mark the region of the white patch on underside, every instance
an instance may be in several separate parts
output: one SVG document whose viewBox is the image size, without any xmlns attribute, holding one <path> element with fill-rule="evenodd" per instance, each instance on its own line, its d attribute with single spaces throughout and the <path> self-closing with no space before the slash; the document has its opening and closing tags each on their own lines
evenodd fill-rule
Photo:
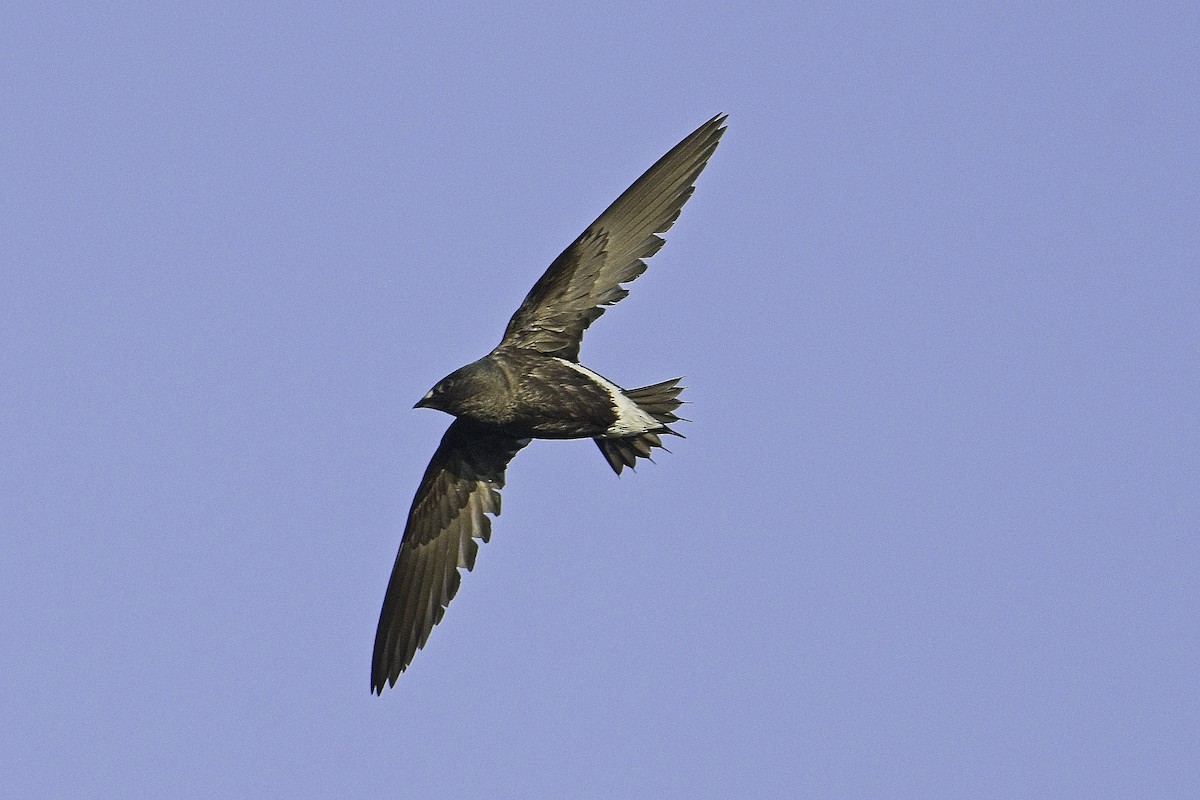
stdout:
<svg viewBox="0 0 1200 800">
<path fill-rule="evenodd" d="M 555 359 L 588 378 L 608 391 L 617 414 L 617 418 L 605 432 L 605 437 L 617 437 L 633 435 L 659 429 L 663 426 L 633 401 L 615 384 L 578 363 L 559 358 Z"/>
</svg>

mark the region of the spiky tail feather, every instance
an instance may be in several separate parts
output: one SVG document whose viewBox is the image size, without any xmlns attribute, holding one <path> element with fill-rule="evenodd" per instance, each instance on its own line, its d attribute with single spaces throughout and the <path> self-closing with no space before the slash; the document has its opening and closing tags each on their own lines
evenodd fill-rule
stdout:
<svg viewBox="0 0 1200 800">
<path fill-rule="evenodd" d="M 673 413 L 684 402 L 677 398 L 684 388 L 677 385 L 681 377 L 651 385 L 625 391 L 626 396 L 662 424 L 661 428 L 627 437 L 611 438 L 595 438 L 594 440 L 612 468 L 619 475 L 625 465 L 634 468 L 638 457 L 650 459 L 652 448 L 665 448 L 659 434 L 682 435 L 668 427 L 668 423 L 679 421 L 680 417 Z"/>
</svg>

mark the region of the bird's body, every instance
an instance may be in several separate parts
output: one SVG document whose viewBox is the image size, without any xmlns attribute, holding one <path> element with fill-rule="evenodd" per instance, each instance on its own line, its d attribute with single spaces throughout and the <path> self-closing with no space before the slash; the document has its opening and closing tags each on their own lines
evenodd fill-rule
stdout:
<svg viewBox="0 0 1200 800">
<path fill-rule="evenodd" d="M 418 406 L 433 408 L 511 433 L 518 437 L 557 439 L 627 436 L 666 427 L 650 414 L 642 410 L 618 386 L 582 365 L 554 356 L 546 356 L 532 352 L 498 349 L 485 357 L 461 368 L 442 381 L 421 400 Z"/>
<path fill-rule="evenodd" d="M 577 362 L 583 331 L 611 305 L 628 294 L 623 285 L 646 271 L 645 260 L 664 244 L 659 234 L 671 227 L 724 131 L 724 116 L 717 116 L 688 136 L 645 173 L 551 264 L 511 319 L 500 344 L 487 355 L 443 377 L 416 405 L 456 416 L 435 453 L 418 488 L 388 586 L 376 636 L 371 688 L 377 692 L 395 682 L 441 617 L 461 582 L 460 568 L 472 569 L 479 540 L 490 538 L 489 514 L 498 516 L 505 469 L 512 457 L 533 439 L 593 438 L 615 473 L 662 446 L 661 434 L 676 434 L 668 425 L 677 420 L 679 378 L 628 391 Z"/>
</svg>

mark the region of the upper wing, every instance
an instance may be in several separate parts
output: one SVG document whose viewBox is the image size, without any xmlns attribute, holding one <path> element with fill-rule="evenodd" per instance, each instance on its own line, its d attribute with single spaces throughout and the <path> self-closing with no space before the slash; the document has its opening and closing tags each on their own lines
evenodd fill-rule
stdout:
<svg viewBox="0 0 1200 800">
<path fill-rule="evenodd" d="M 509 461 L 529 440 L 502 435 L 463 420 L 455 420 L 447 430 L 424 475 L 416 493 L 385 596 L 377 631 L 372 664 L 372 690 L 380 694 L 387 683 L 392 685 L 424 644 L 460 585 L 459 566 L 472 570 L 478 546 L 474 539 L 490 539 L 490 521 L 486 514 L 498 515 L 505 469 Z"/>
<path fill-rule="evenodd" d="M 718 115 L 693 132 L 651 167 L 587 228 L 551 265 L 534 286 L 508 324 L 501 346 L 533 349 L 544 354 L 577 361 L 582 333 L 606 308 L 629 294 L 620 284 L 634 280 L 647 268 L 643 260 L 656 253 L 665 241 L 654 234 L 668 231 L 694 189 L 693 185 L 723 135 L 725 115 Z"/>
</svg>

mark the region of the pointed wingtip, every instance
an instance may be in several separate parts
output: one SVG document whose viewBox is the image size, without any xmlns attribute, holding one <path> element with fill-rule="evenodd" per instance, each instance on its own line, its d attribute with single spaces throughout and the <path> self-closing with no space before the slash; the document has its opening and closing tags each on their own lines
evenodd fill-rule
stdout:
<svg viewBox="0 0 1200 800">
<path fill-rule="evenodd" d="M 728 114 L 722 112 L 715 115 L 702 126 L 701 131 L 706 129 L 714 131 L 716 137 L 719 139 L 723 134 L 727 128 L 728 118 Z"/>
</svg>

